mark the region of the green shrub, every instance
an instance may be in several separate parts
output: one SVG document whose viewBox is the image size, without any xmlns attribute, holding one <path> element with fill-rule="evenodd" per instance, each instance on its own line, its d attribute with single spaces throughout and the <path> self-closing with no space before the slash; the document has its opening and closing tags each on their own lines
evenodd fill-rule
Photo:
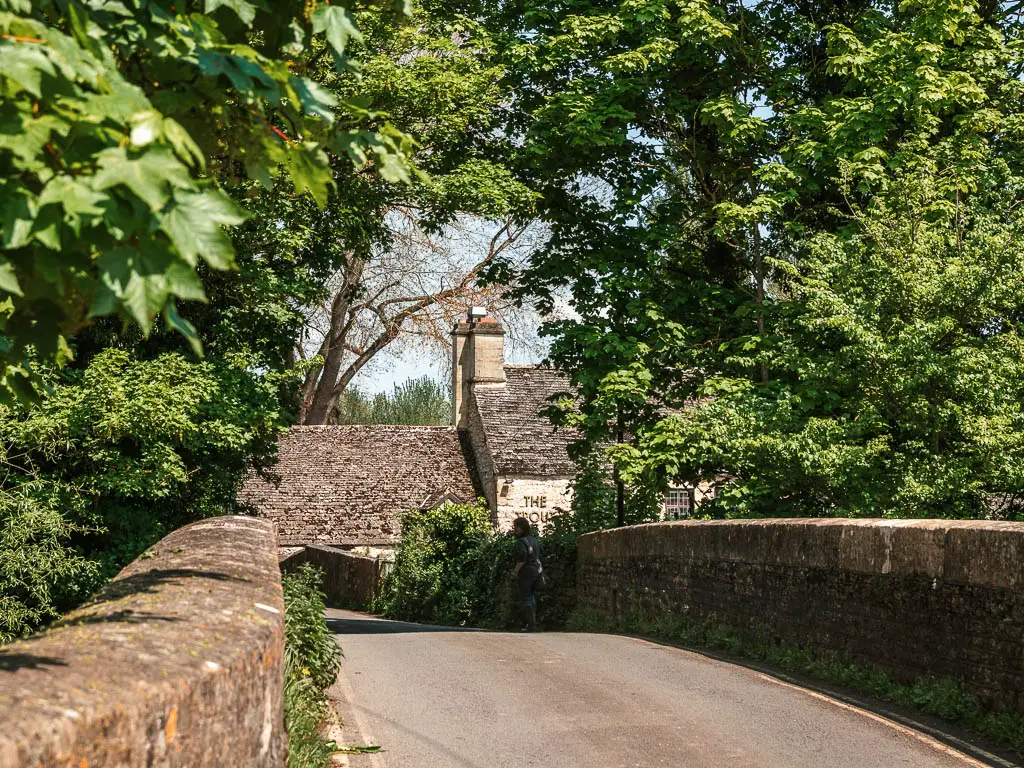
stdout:
<svg viewBox="0 0 1024 768">
<path fill-rule="evenodd" d="M 489 509 L 482 505 L 455 505 L 447 504 L 435 509 L 406 515 L 402 522 L 402 539 L 396 554 L 396 560 L 370 608 L 394 619 L 460 626 L 471 625 L 493 626 L 503 622 L 507 610 L 500 586 L 509 578 L 514 538 L 509 533 L 495 533 L 491 525 Z"/>
<path fill-rule="evenodd" d="M 285 609 L 285 686 L 284 693 L 285 725 L 289 738 L 288 768 L 322 768 L 328 765 L 331 756 L 337 748 L 334 742 L 326 740 L 322 732 L 329 708 L 326 692 L 339 674 L 342 652 L 329 633 L 324 620 L 325 596 L 322 590 L 322 572 L 310 564 L 303 564 L 293 572 L 282 575 Z"/>
<path fill-rule="evenodd" d="M 395 560 L 370 608 L 393 619 L 457 626 L 505 627 L 511 619 L 512 575 L 514 539 L 511 533 L 497 533 L 493 529 L 489 510 L 481 504 L 473 505 L 446 505 L 432 510 L 408 514 L 402 521 L 402 537 Z M 576 536 L 565 533 L 542 537 L 547 568 L 573 583 L 576 554 Z M 538 613 L 542 626 L 549 628 L 564 626 L 572 600 L 566 600 L 566 590 L 559 591 L 550 577 L 546 586 L 537 591 Z M 556 559 L 558 568 L 549 568 Z"/>
<path fill-rule="evenodd" d="M 211 359 L 197 362 L 179 354 L 164 354 L 154 359 L 140 359 L 124 350 L 108 349 L 94 356 L 85 368 L 47 373 L 49 387 L 34 404 L 7 404 L 0 411 L 0 642 L 25 634 L 80 603 L 153 544 L 178 527 L 205 517 L 237 512 L 236 493 L 247 470 L 267 464 L 274 454 L 280 414 L 273 384 L 252 374 L 242 362 Z"/>
<path fill-rule="evenodd" d="M 9 491 L 0 487 L 0 644 L 25 636 L 40 625 L 58 616 L 60 612 L 88 596 L 100 583 L 100 567 L 71 545 L 73 538 L 91 530 L 83 522 L 83 503 L 80 497 L 59 486 L 37 480 L 20 485 Z"/>
</svg>

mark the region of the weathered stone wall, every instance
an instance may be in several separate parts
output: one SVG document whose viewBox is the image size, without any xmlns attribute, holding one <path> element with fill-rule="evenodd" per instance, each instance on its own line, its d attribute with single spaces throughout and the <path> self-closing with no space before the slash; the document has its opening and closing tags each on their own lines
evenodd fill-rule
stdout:
<svg viewBox="0 0 1024 768">
<path fill-rule="evenodd" d="M 543 559 L 543 566 L 545 577 L 545 585 L 535 590 L 538 624 L 542 629 L 550 631 L 563 629 L 570 614 L 576 606 L 576 552 L 572 550 L 553 550 L 549 547 Z M 495 596 L 496 604 L 505 612 L 499 619 L 499 626 L 506 628 L 516 627 L 517 618 L 514 614 L 515 608 L 516 583 L 510 572 L 509 577 L 496 585 Z"/>
<path fill-rule="evenodd" d="M 979 521 L 803 519 L 656 523 L 588 534 L 579 541 L 578 604 L 608 618 L 638 615 L 651 619 L 670 612 L 716 623 L 759 642 L 792 644 L 817 651 L 836 651 L 853 661 L 889 669 L 899 681 L 910 682 L 921 677 L 958 680 L 990 707 L 1024 712 L 1024 524 Z"/>
<path fill-rule="evenodd" d="M 487 439 L 475 400 L 474 393 L 470 392 L 469 406 L 463 420 L 467 426 L 465 433 L 472 451 L 477 478 L 482 493 L 493 515 L 496 508 L 497 500 L 496 477 L 493 457 L 487 444 Z M 492 518 L 492 522 L 497 523 L 496 518 Z"/>
<path fill-rule="evenodd" d="M 576 552 L 571 550 L 547 551 L 543 563 L 546 585 L 536 592 L 538 607 L 538 620 L 544 629 L 563 629 L 567 619 L 577 604 L 576 574 L 577 558 Z"/>
<path fill-rule="evenodd" d="M 288 572 L 296 568 L 302 563 L 310 563 L 320 568 L 324 575 L 323 585 L 328 605 L 333 607 L 362 608 L 367 606 L 376 594 L 386 570 L 392 563 L 388 560 L 355 554 L 338 548 L 320 545 L 310 545 L 291 554 L 281 561 L 281 571 Z"/>
<path fill-rule="evenodd" d="M 243 517 L 222 517 L 202 521 L 175 531 L 120 573 L 90 602 L 38 636 L 0 647 L 0 768 L 101 766 L 105 768 L 239 766 L 281 768 L 286 750 L 282 710 L 284 616 L 275 533 L 271 522 Z"/>
</svg>

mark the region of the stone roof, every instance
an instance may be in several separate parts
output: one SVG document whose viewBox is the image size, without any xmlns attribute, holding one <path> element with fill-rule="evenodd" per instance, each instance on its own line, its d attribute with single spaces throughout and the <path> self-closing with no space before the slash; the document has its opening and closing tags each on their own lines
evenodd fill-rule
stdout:
<svg viewBox="0 0 1024 768">
<path fill-rule="evenodd" d="M 575 467 L 568 455 L 567 446 L 579 438 L 575 431 L 554 427 L 546 416 L 539 415 L 539 411 L 549 405 L 551 396 L 570 391 L 570 384 L 565 374 L 545 366 L 507 366 L 505 368 L 506 382 L 503 386 L 479 385 L 474 388 L 474 394 L 488 449 L 494 459 L 495 471 L 500 474 L 534 475 L 544 477 L 574 475 Z"/>
<path fill-rule="evenodd" d="M 475 484 L 471 450 L 454 427 L 355 425 L 351 426 L 297 426 L 281 436 L 278 445 L 279 462 L 269 471 L 270 479 L 255 476 L 248 478 L 239 494 L 239 501 L 279 525 L 281 546 L 308 544 L 381 545 L 396 543 L 400 536 L 399 514 L 420 508 L 425 499 L 449 495 L 470 501 L 482 495 Z"/>
</svg>

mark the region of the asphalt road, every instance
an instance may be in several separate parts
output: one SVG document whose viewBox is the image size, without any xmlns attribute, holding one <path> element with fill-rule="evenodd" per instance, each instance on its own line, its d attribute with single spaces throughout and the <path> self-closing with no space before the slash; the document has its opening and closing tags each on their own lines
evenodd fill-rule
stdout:
<svg viewBox="0 0 1024 768">
<path fill-rule="evenodd" d="M 347 742 L 381 744 L 383 753 L 350 757 L 353 768 L 477 768 L 533 766 L 548 768 L 611 768 L 667 766 L 678 768 L 948 768 L 984 765 L 924 735 L 873 714 L 739 666 L 675 648 L 623 636 L 559 633 L 520 634 L 456 630 L 387 621 L 352 612 L 329 610 L 328 623 L 346 654 L 336 690 Z"/>
</svg>

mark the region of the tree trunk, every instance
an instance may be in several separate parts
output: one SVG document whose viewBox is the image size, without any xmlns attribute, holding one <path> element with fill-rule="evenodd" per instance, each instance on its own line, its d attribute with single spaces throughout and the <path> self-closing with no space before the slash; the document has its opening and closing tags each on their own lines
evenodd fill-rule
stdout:
<svg viewBox="0 0 1024 768">
<path fill-rule="evenodd" d="M 365 260 L 352 256 L 346 266 L 344 273 L 344 283 L 335 296 L 331 306 L 329 330 L 319 351 L 325 361 L 319 369 L 310 371 L 302 388 L 302 403 L 300 409 L 302 423 L 309 425 L 325 424 L 337 398 L 335 390 L 344 360 L 349 310 L 358 290 L 365 265 Z"/>
<path fill-rule="evenodd" d="M 757 325 L 757 332 L 760 339 L 759 354 L 764 355 L 764 344 L 765 322 L 763 306 L 765 297 L 764 286 L 765 274 L 761 238 L 759 225 L 755 224 L 752 235 L 756 286 L 756 302 L 758 306 Z M 761 382 L 768 382 L 768 367 L 763 361 L 760 366 Z"/>
<path fill-rule="evenodd" d="M 397 282 L 371 297 L 364 292 L 364 260 L 351 254 L 342 275 L 342 283 L 329 308 L 323 308 L 329 315 L 329 328 L 317 353 L 323 362 L 320 366 L 309 368 L 300 389 L 299 422 L 306 425 L 320 425 L 327 424 L 339 398 L 359 371 L 377 354 L 404 332 L 406 323 L 415 324 L 418 313 L 438 304 L 458 299 L 467 295 L 479 275 L 501 252 L 514 243 L 527 229 L 527 224 L 514 228 L 510 219 L 491 239 L 486 256 L 450 287 L 426 292 L 419 286 L 421 292 L 404 295 Z M 352 343 L 350 331 L 354 326 L 366 329 L 366 322 L 359 319 L 366 318 L 372 323 L 380 323 L 383 329 L 370 344 L 362 346 Z M 381 296 L 389 288 L 393 288 L 398 295 Z"/>
</svg>

